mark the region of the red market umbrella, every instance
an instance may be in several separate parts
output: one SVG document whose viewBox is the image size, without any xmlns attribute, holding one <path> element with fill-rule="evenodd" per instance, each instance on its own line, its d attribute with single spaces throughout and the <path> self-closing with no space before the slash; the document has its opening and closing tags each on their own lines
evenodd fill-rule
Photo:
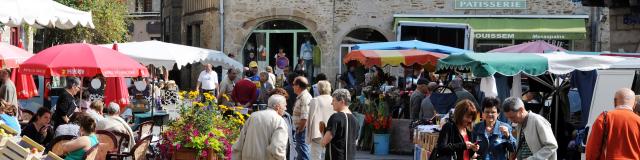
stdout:
<svg viewBox="0 0 640 160">
<path fill-rule="evenodd" d="M 32 75 L 21 74 L 18 69 L 13 69 L 11 76 L 11 80 L 16 83 L 15 84 L 17 94 L 17 98 L 20 99 L 28 99 L 35 96 L 38 96 L 38 90 L 35 84 L 35 82 Z"/>
<path fill-rule="evenodd" d="M 21 63 L 33 56 L 33 54 L 21 48 L 11 45 L 7 43 L 0 43 L 0 65 L 3 69 L 10 68 L 18 68 L 20 63 Z"/>
<path fill-rule="evenodd" d="M 120 107 L 120 112 L 124 111 L 124 109 L 130 102 L 129 95 L 126 83 L 123 77 L 106 77 L 106 85 L 104 95 L 104 101 L 107 105 L 111 102 L 116 102 Z M 117 43 L 114 43 L 112 49 L 117 51 L 118 47 Z"/>
<path fill-rule="evenodd" d="M 148 76 L 148 72 L 145 66 L 131 58 L 117 51 L 95 45 L 83 43 L 76 43 L 72 44 L 64 44 L 51 47 L 42 51 L 30 58 L 20 65 L 20 71 L 24 74 L 28 74 L 48 76 L 67 76 L 92 77 L 101 74 L 105 77 L 144 77 Z"/>
<path fill-rule="evenodd" d="M 416 64 L 424 65 L 428 64 L 435 65 L 439 59 L 448 56 L 444 54 L 420 50 L 410 49 L 412 50 L 356 50 L 352 51 L 346 55 L 344 59 L 344 63 L 346 64 L 351 61 L 357 61 L 362 64 L 366 67 L 370 67 L 374 66 L 383 67 L 387 65 L 396 66 L 402 65 L 410 66 Z"/>
<path fill-rule="evenodd" d="M 34 55 L 23 49 L 22 41 L 20 41 L 17 47 L 6 43 L 0 43 L 0 63 L 3 69 L 10 68 L 15 68 L 19 67 L 19 64 L 23 62 Z M 36 87 L 34 79 L 31 75 L 26 75 L 19 73 L 18 69 L 13 69 L 11 76 L 11 79 L 15 84 L 18 99 L 28 99 L 38 95 L 38 91 Z"/>
</svg>

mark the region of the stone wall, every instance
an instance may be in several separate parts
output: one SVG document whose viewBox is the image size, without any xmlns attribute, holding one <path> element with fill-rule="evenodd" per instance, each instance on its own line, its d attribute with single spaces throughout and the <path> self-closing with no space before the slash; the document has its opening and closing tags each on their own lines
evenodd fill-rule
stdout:
<svg viewBox="0 0 640 160">
<path fill-rule="evenodd" d="M 611 44 L 609 51 L 614 52 L 622 52 L 620 51 L 629 52 L 640 52 L 640 23 L 630 24 L 625 24 L 624 21 L 625 15 L 627 18 L 631 17 L 630 12 L 628 8 L 624 9 L 610 9 L 608 21 L 610 21 L 610 38 Z M 640 17 L 640 14 L 635 16 Z"/>
<path fill-rule="evenodd" d="M 591 11 L 586 7 L 582 7 L 580 3 L 574 3 L 568 0 L 527 0 L 528 9 L 524 10 L 454 10 L 454 0 L 315 0 L 311 1 L 307 0 L 227 0 L 224 5 L 225 13 L 224 52 L 235 54 L 238 60 L 242 59 L 241 51 L 246 41 L 255 27 L 267 21 L 274 20 L 289 20 L 297 22 L 307 27 L 320 46 L 323 52 L 321 71 L 328 75 L 330 80 L 334 80 L 338 70 L 339 46 L 341 42 L 349 32 L 359 28 L 370 28 L 378 31 L 391 41 L 395 40 L 395 34 L 393 30 L 393 14 L 420 14 L 443 15 L 571 15 L 575 14 L 582 15 L 588 15 Z M 220 36 L 214 34 L 219 33 L 217 10 L 211 10 L 205 13 L 190 15 L 183 14 L 182 28 L 190 21 L 198 21 L 211 22 L 211 25 L 202 25 L 202 41 L 205 47 L 219 50 Z M 590 40 L 575 41 L 574 45 L 581 50 L 590 50 Z M 180 32 L 183 45 L 185 40 L 185 29 Z M 194 3 L 201 0 L 186 0 L 185 3 Z M 216 8 L 219 0 L 211 0 Z"/>
<path fill-rule="evenodd" d="M 133 32 L 129 34 L 129 41 L 146 41 L 151 40 L 152 37 L 161 37 L 161 34 L 152 34 L 147 31 L 147 24 L 152 23 L 161 23 L 159 19 L 133 19 L 132 22 L 133 28 Z M 157 17 L 153 17 L 155 18 L 159 18 L 159 16 Z"/>
</svg>

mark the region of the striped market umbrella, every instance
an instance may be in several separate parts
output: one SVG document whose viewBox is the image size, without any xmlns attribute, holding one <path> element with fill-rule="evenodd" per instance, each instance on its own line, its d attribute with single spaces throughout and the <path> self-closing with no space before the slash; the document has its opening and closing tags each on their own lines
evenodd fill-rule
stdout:
<svg viewBox="0 0 640 160">
<path fill-rule="evenodd" d="M 444 54 L 419 50 L 411 49 L 409 50 L 354 50 L 347 54 L 344 58 L 343 63 L 347 64 L 351 61 L 356 61 L 360 63 L 366 67 L 370 67 L 374 66 L 383 67 L 389 65 L 394 66 L 398 66 L 402 65 L 409 66 L 416 64 L 423 65 L 428 65 L 426 64 L 435 65 L 439 61 L 437 60 L 448 56 Z"/>
</svg>

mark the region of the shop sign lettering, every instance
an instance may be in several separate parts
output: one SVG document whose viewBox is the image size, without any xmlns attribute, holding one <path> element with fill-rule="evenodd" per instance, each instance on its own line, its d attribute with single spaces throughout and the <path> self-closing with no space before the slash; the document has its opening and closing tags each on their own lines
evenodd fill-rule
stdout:
<svg viewBox="0 0 640 160">
<path fill-rule="evenodd" d="M 557 34 L 532 34 L 531 40 L 532 39 L 565 39 L 565 35 Z"/>
<path fill-rule="evenodd" d="M 527 1 L 525 0 L 455 0 L 455 4 L 454 8 L 457 9 L 527 9 Z"/>
<path fill-rule="evenodd" d="M 515 38 L 515 34 L 513 33 L 475 33 L 475 38 L 478 39 L 513 39 Z"/>
</svg>

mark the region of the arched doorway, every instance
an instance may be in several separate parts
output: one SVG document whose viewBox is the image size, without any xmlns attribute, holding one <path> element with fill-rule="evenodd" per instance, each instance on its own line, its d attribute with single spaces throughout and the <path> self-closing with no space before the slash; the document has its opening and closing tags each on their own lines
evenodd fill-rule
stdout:
<svg viewBox="0 0 640 160">
<path fill-rule="evenodd" d="M 288 20 L 271 20 L 258 25 L 249 36 L 242 50 L 242 53 L 244 58 L 242 62 L 247 66 L 252 61 L 256 61 L 261 72 L 267 65 L 274 67 L 274 72 L 276 69 L 275 57 L 281 48 L 289 60 L 289 65 L 288 69 L 292 71 L 295 69 L 298 59 L 310 60 L 305 63 L 312 67 L 305 67 L 306 73 L 309 76 L 313 75 L 313 63 L 312 58 L 317 45 L 317 43 L 308 29 L 300 23 Z"/>
<path fill-rule="evenodd" d="M 341 42 L 340 49 L 340 53 L 341 53 L 338 64 L 342 64 L 340 68 L 339 69 L 339 73 L 346 71 L 346 65 L 342 62 L 344 57 L 351 51 L 353 46 L 357 44 L 367 43 L 382 42 L 386 42 L 388 41 L 386 37 L 381 33 L 378 31 L 374 29 L 368 28 L 359 28 L 351 31 L 345 36 Z"/>
</svg>

